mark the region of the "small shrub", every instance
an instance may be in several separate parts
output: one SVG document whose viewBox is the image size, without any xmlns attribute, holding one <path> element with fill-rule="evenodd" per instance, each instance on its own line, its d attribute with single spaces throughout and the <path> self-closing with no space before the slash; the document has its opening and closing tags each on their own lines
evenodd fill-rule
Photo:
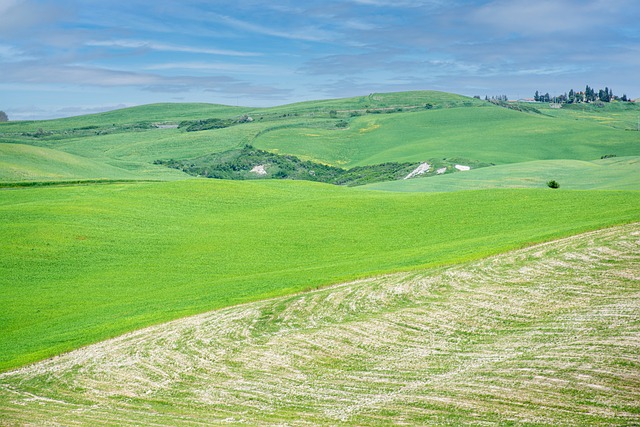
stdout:
<svg viewBox="0 0 640 427">
<path fill-rule="evenodd" d="M 558 182 L 554 180 L 551 180 L 547 182 L 547 186 L 553 189 L 556 189 L 560 187 L 559 183 Z"/>
</svg>

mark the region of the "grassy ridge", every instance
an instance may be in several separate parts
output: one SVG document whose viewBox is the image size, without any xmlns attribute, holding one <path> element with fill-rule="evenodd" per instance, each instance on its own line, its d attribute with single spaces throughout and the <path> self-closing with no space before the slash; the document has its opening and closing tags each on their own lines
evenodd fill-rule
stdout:
<svg viewBox="0 0 640 427">
<path fill-rule="evenodd" d="M 157 166 L 140 163 L 134 164 L 120 163 L 121 167 L 57 150 L 21 144 L 12 144 L 0 143 L 0 182 L 37 182 L 83 180 L 108 180 L 112 179 L 123 180 L 146 179 L 177 179 L 184 176 L 177 172 L 171 173 Z"/>
<path fill-rule="evenodd" d="M 563 189 L 582 190 L 640 190 L 640 157 L 616 157 L 594 161 L 562 160 L 555 160 L 526 162 L 488 167 L 469 171 L 462 173 L 449 174 L 426 179 L 418 179 L 370 184 L 364 187 L 372 190 L 422 192 L 433 192 L 490 189 L 495 188 L 546 188 L 546 183 L 552 179 L 558 181 Z"/>
<path fill-rule="evenodd" d="M 0 123 L 0 142 L 29 145 L 82 157 L 89 163 L 96 163 L 96 170 L 100 170 L 99 162 L 103 169 L 110 169 L 109 177 L 115 179 L 159 179 L 172 180 L 186 176 L 169 168 L 153 165 L 153 161 L 159 158 L 181 158 L 202 155 L 217 151 L 228 150 L 248 141 L 245 126 L 238 129 L 222 129 L 218 132 L 186 132 L 173 128 L 159 128 L 155 126 L 167 123 L 177 124 L 184 120 L 197 120 L 215 117 L 223 119 L 238 117 L 253 108 L 209 104 L 153 104 L 97 114 L 53 120 Z M 0 180 L 13 181 L 15 176 L 30 175 L 29 164 L 24 164 L 24 170 L 13 168 L 8 171 L 0 171 Z M 55 163 L 51 171 L 42 171 L 43 180 L 53 179 L 58 173 Z M 72 173 L 74 179 L 90 179 L 96 174 L 92 171 L 88 171 L 81 176 Z M 49 156 L 62 156 L 50 151 Z M 255 129 L 251 129 L 250 135 L 254 135 Z M 8 179 L 2 175 L 11 175 Z"/>
<path fill-rule="evenodd" d="M 118 176 L 131 178 L 135 176 L 126 171 L 84 158 L 56 150 L 20 144 L 0 144 L 0 181 L 39 181 L 72 179 L 80 177 L 91 178 L 107 178 Z"/>
<path fill-rule="evenodd" d="M 306 102 L 261 109 L 204 104 L 155 104 L 112 111 L 98 114 L 46 121 L 0 123 L 0 142 L 17 142 L 54 149 L 104 162 L 143 162 L 150 163 L 157 159 L 185 159 L 242 147 L 247 144 L 251 144 L 257 135 L 281 128 L 306 126 L 335 129 L 335 125 L 354 114 L 367 114 L 384 113 L 404 108 L 408 111 L 423 109 L 426 104 L 436 109 L 460 106 L 485 106 L 483 102 L 458 95 L 428 91 L 385 94 L 373 94 L 361 97 Z M 251 115 L 253 122 L 228 128 L 197 132 L 186 132 L 181 129 L 156 129 L 153 124 L 170 123 L 177 124 L 185 120 L 236 119 L 245 114 Z"/>
<path fill-rule="evenodd" d="M 146 124 L 171 122 L 176 123 L 186 119 L 193 120 L 214 117 L 227 118 L 242 114 L 253 109 L 246 107 L 235 107 L 215 104 L 195 103 L 160 103 L 120 109 L 102 113 L 92 114 L 59 119 L 31 121 L 12 121 L 0 124 L 0 133 L 11 133 L 16 134 L 42 131 L 46 132 L 55 131 L 92 130 L 142 123 Z"/>
<path fill-rule="evenodd" d="M 429 194 L 403 194 L 362 191 L 304 182 L 187 180 L 170 183 L 125 184 L 20 189 L 0 191 L 0 235 L 0 305 L 9 308 L 0 313 L 0 370 L 11 368 L 153 323 L 242 302 L 280 295 L 377 273 L 470 260 L 534 242 L 640 218 L 640 199 L 637 192 L 580 192 L 517 190 Z"/>
<path fill-rule="evenodd" d="M 638 131 L 638 117 L 640 113 L 640 104 L 636 103 L 614 102 L 606 103 L 598 102 L 587 104 L 583 103 L 577 104 L 565 104 L 561 109 L 551 108 L 546 104 L 535 104 L 545 114 L 556 117 L 560 117 L 593 122 L 618 129 Z"/>
<path fill-rule="evenodd" d="M 638 356 L 640 349 L 638 274 L 640 267 L 640 224 L 632 224 L 576 236 L 457 266 L 383 276 L 311 292 L 232 307 L 144 329 L 0 376 L 0 422 L 12 425 L 34 424 L 93 425 L 318 425 L 464 425 L 589 426 L 638 425 L 640 418 L 640 385 Z"/>
<path fill-rule="evenodd" d="M 255 140 L 254 145 L 258 148 L 276 151 L 283 154 L 292 154 L 305 159 L 348 167 L 393 161 L 402 162 L 421 161 L 432 158 L 449 158 L 456 157 L 496 164 L 502 164 L 538 160 L 561 159 L 594 160 L 606 154 L 615 154 L 619 156 L 640 156 L 639 135 L 634 132 L 626 132 L 591 122 L 549 117 L 541 115 L 524 113 L 495 106 L 484 108 L 455 108 L 380 115 L 368 115 L 351 119 L 349 130 L 329 130 L 310 127 L 286 128 L 263 133 Z"/>
<path fill-rule="evenodd" d="M 439 92 L 424 91 L 381 94 L 350 98 L 307 102 L 259 109 L 202 104 L 156 104 L 85 116 L 47 121 L 0 123 L 0 142 L 20 143 L 65 152 L 125 171 L 115 179 L 130 179 L 130 173 L 145 179 L 163 179 L 163 171 L 167 180 L 178 178 L 174 171 L 151 166 L 155 160 L 190 159 L 240 148 L 248 144 L 282 154 L 293 154 L 303 159 L 343 167 L 363 166 L 392 162 L 417 162 L 442 159 L 471 164 L 500 164 L 540 160 L 567 159 L 591 161 L 607 154 L 622 156 L 640 156 L 637 132 L 624 131 L 637 112 L 634 106 L 612 104 L 599 107 L 589 105 L 586 112 L 569 108 L 555 110 L 536 104 L 543 114 L 526 113 L 499 107 L 480 100 Z M 237 120 L 246 114 L 252 121 L 227 128 L 193 132 L 172 128 L 155 128 L 157 124 L 204 120 Z"/>
</svg>

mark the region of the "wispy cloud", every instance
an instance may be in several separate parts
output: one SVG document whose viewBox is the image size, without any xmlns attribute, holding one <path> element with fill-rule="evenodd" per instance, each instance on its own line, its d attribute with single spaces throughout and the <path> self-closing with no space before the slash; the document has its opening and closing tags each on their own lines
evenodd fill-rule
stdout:
<svg viewBox="0 0 640 427">
<path fill-rule="evenodd" d="M 161 43 L 152 41 L 134 40 L 121 39 L 119 40 L 92 40 L 85 43 L 87 46 L 120 48 L 131 49 L 147 49 L 159 51 L 174 52 L 180 52 L 200 54 L 217 55 L 245 57 L 258 56 L 263 55 L 256 52 L 251 52 L 232 50 L 207 48 L 203 47 L 187 46 L 178 45 L 166 43 Z"/>
<path fill-rule="evenodd" d="M 266 76 L 268 75 L 281 77 L 294 72 L 286 67 L 279 67 L 275 65 L 259 64 L 244 64 L 232 62 L 208 62 L 192 61 L 190 62 L 172 62 L 153 64 L 145 67 L 144 70 L 154 71 L 171 70 L 217 72 L 240 74 L 250 74 Z"/>
<path fill-rule="evenodd" d="M 125 108 L 129 105 L 123 104 L 113 104 L 109 105 L 92 106 L 78 107 L 64 107 L 55 111 L 65 115 L 71 114 L 76 115 L 91 114 L 109 111 L 117 109 Z"/>
<path fill-rule="evenodd" d="M 637 3 L 624 0 L 614 2 L 598 0 L 539 0 L 535 1 L 523 0 L 495 0 L 475 9 L 471 12 L 472 21 L 489 26 L 491 29 L 528 35 L 542 35 L 552 33 L 558 34 L 575 32 L 583 34 L 601 27 L 614 27 L 621 24 L 618 19 L 628 12 L 639 9 Z"/>
<path fill-rule="evenodd" d="M 413 7 L 411 8 L 419 7 L 434 6 L 438 6 L 447 2 L 440 0 L 398 0 L 394 1 L 384 0 L 349 0 L 352 2 L 358 4 L 371 6 L 384 7 L 396 7 L 394 8 L 403 7 Z"/>
<path fill-rule="evenodd" d="M 262 97 L 275 98 L 291 93 L 291 89 L 279 88 L 273 85 L 258 85 L 225 75 L 201 76 L 185 75 L 167 76 L 151 73 L 144 73 L 94 67 L 44 64 L 32 63 L 27 72 L 19 65 L 9 65 L 4 71 L 3 76 L 4 84 L 50 85 L 54 84 L 109 87 L 135 87 L 147 92 L 162 93 L 186 93 L 198 90 L 208 92 L 226 94 L 236 93 L 240 95 L 258 95 Z"/>
<path fill-rule="evenodd" d="M 250 100 L 249 104 L 298 101 L 304 99 L 353 95 L 375 91 L 421 89 L 448 90 L 465 94 L 518 94 L 587 84 L 611 86 L 633 97 L 640 96 L 640 82 L 636 76 L 640 61 L 640 8 L 634 0 L 333 0 L 300 2 L 295 0 L 247 0 L 231 3 L 215 0 L 101 2 L 97 0 L 0 0 L 0 100 L 17 108 L 50 99 L 56 105 L 73 89 L 77 98 L 90 100 L 99 92 L 103 105 L 132 104 L 173 99 L 219 102 L 234 98 L 234 92 Z"/>
<path fill-rule="evenodd" d="M 319 42 L 324 42 L 333 39 L 335 35 L 330 32 L 315 26 L 310 26 L 303 28 L 297 28 L 294 26 L 285 30 L 242 20 L 228 16 L 220 15 L 216 17 L 220 22 L 242 31 L 254 33 L 268 36 L 295 40 Z"/>
<path fill-rule="evenodd" d="M 65 84 L 99 86 L 116 86 L 147 85 L 158 81 L 159 77 L 154 75 L 127 71 L 75 65 L 65 65 L 41 63 L 37 61 L 31 61 L 27 63 L 10 64 L 3 66 L 3 79 L 5 83 L 53 84 Z"/>
<path fill-rule="evenodd" d="M 34 59 L 21 50 L 13 46 L 6 45 L 0 44 L 0 61 L 5 62 L 10 62 L 23 61 L 27 60 Z"/>
<path fill-rule="evenodd" d="M 0 0 L 0 36 L 11 36 L 22 35 L 26 33 L 31 33 L 43 24 L 57 21 L 68 10 L 65 6 L 57 5 L 53 2 L 49 1 L 19 0 Z"/>
</svg>

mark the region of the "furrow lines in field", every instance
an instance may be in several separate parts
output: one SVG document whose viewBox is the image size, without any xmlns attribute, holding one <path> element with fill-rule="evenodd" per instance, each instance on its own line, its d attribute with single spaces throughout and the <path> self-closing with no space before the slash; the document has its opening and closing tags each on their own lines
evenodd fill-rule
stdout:
<svg viewBox="0 0 640 427">
<path fill-rule="evenodd" d="M 587 424 L 620 425 L 640 423 L 640 280 L 640 225 L 634 224 L 573 237 L 454 267 L 372 278 L 309 293 L 242 305 L 141 330 L 8 373 L 0 375 L 0 417 L 19 423 L 50 419 L 52 424 L 172 425 L 189 424 L 287 425 L 350 424 L 503 424 L 507 422 L 565 425 Z"/>
</svg>

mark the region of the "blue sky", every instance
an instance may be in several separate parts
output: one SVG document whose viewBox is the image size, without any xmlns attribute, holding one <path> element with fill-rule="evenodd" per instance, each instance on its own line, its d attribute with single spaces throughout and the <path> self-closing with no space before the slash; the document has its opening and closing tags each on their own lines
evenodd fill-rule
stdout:
<svg viewBox="0 0 640 427">
<path fill-rule="evenodd" d="M 269 106 L 305 100 L 344 97 L 380 92 L 425 89 L 448 91 L 465 95 L 531 97 L 536 90 L 553 94 L 583 88 L 587 84 L 598 89 L 608 86 L 617 94 L 640 98 L 640 0 L 357 0 L 289 1 L 238 0 L 234 1 L 168 0 L 0 0 L 0 110 L 6 111 L 10 119 L 48 118 L 75 115 L 155 102 L 205 102 L 253 106 Z"/>
</svg>

